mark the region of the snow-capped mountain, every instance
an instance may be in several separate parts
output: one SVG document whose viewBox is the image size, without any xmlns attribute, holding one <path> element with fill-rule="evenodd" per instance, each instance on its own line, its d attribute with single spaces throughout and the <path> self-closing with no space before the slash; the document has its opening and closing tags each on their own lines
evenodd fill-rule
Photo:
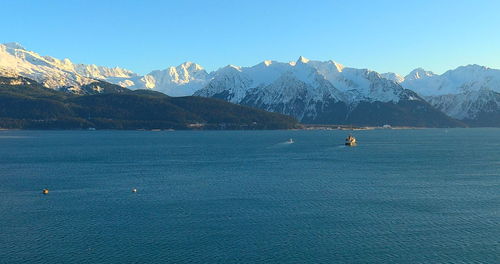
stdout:
<svg viewBox="0 0 500 264">
<path fill-rule="evenodd" d="M 108 77 L 103 80 L 117 84 L 130 89 L 150 89 L 165 93 L 170 96 L 188 96 L 205 86 L 209 79 L 209 75 L 204 68 L 197 64 L 192 62 L 186 62 L 176 67 L 169 67 L 164 70 L 155 70 L 143 76 Z"/>
<path fill-rule="evenodd" d="M 381 76 L 387 79 L 400 84 L 401 83 L 404 81 L 404 77 L 400 75 L 395 73 L 391 73 L 389 72 L 390 73 L 385 73 L 381 74 Z"/>
<path fill-rule="evenodd" d="M 243 104 L 271 111 L 293 115 L 303 122 L 316 123 L 343 123 L 381 125 L 387 123 L 394 125 L 419 125 L 441 126 L 456 125 L 455 121 L 444 116 L 438 109 L 450 116 L 471 123 L 488 120 L 500 113 L 500 71 L 476 65 L 463 66 L 440 75 L 419 68 L 404 77 L 393 73 L 380 74 L 372 70 L 346 67 L 334 61 L 315 61 L 300 57 L 297 61 L 285 63 L 268 60 L 251 67 L 243 67 L 230 65 L 209 73 L 200 65 L 190 62 L 141 75 L 119 67 L 110 68 L 101 66 L 74 63 L 68 59 L 58 59 L 27 50 L 17 43 L 0 44 L 0 76 L 20 76 L 32 79 L 50 88 L 81 94 L 121 91 L 119 86 L 131 89 L 150 89 L 162 92 L 171 96 L 183 96 L 194 95 L 220 98 L 234 103 Z M 107 83 L 120 85 L 114 86 Z"/>
<path fill-rule="evenodd" d="M 236 103 L 240 102 L 248 95 L 258 90 L 284 93 L 289 96 L 294 95 L 292 91 L 286 91 L 286 87 L 308 86 L 306 90 L 309 100 L 320 101 L 327 96 L 339 101 L 354 103 L 361 101 L 367 101 L 398 102 L 401 94 L 404 89 L 397 84 L 383 78 L 375 72 L 364 69 L 347 68 L 333 61 L 322 62 L 318 61 L 311 61 L 301 56 L 296 62 L 285 63 L 266 61 L 252 67 L 241 67 L 230 65 L 216 71 L 208 84 L 195 94 L 206 96 L 213 96 L 223 93 L 228 93 L 225 99 Z"/>
<path fill-rule="evenodd" d="M 18 43 L 6 43 L 0 45 L 0 74 L 5 75 L 16 75 L 29 78 L 41 83 L 48 88 L 65 90 L 77 93 L 83 93 L 87 92 L 81 87 L 100 81 L 104 81 L 120 85 L 120 86 L 132 89 L 152 89 L 163 92 L 172 96 L 182 96 L 191 95 L 197 90 L 203 87 L 206 83 L 208 79 L 208 73 L 198 64 L 187 62 L 176 67 L 170 67 L 165 70 L 157 70 L 143 76 L 137 74 L 129 70 L 117 67 L 111 68 L 101 66 L 81 64 L 76 64 L 68 59 L 59 59 L 48 56 L 43 56 L 35 52 L 27 50 Z"/>
<path fill-rule="evenodd" d="M 90 84 L 99 84 L 98 80 L 102 80 L 111 77 L 128 77 L 133 76 L 133 72 L 119 68 L 109 68 L 93 65 L 74 64 L 68 59 L 61 60 L 47 56 L 42 56 L 34 52 L 27 50 L 17 43 L 8 43 L 4 44 L 0 44 L 0 73 L 3 75 L 17 75 L 35 80 L 40 83 L 49 88 L 67 90 L 76 93 L 85 93 L 85 89 L 82 89 L 83 86 L 89 87 Z M 97 93 L 103 87 L 93 85 Z"/>
<path fill-rule="evenodd" d="M 426 102 L 415 93 L 402 87 L 397 83 L 382 77 L 381 75 L 371 70 L 350 68 L 332 61 L 311 61 L 301 56 L 296 62 L 284 63 L 272 61 L 265 61 L 252 67 L 241 67 L 229 65 L 215 72 L 212 78 L 205 87 L 196 92 L 194 95 L 220 98 L 235 103 L 243 104 L 271 111 L 288 114 L 296 117 L 303 122 L 312 123 L 344 123 L 379 125 L 389 123 L 397 125 L 439 125 L 449 125 L 453 122 Z M 435 118 L 441 120 L 424 123 L 424 117 L 429 118 L 428 113 L 436 113 Z M 367 112 L 364 116 L 359 114 L 360 108 Z"/>
<path fill-rule="evenodd" d="M 500 70 L 493 69 L 477 65 L 468 65 L 459 67 L 453 70 L 449 70 L 441 75 L 438 75 L 420 68 L 413 71 L 405 77 L 403 82 L 401 82 L 403 86 L 413 90 L 419 94 L 426 96 L 432 96 L 452 94 L 457 94 L 481 90 L 484 89 L 500 92 Z"/>
<path fill-rule="evenodd" d="M 500 115 L 500 70 L 493 69 L 477 65 L 467 65 L 448 71 L 441 75 L 419 68 L 414 70 L 400 81 L 401 85 L 406 88 L 416 92 L 423 97 L 434 106 L 450 116 L 455 118 L 473 123 L 479 120 L 485 120 L 492 116 Z M 495 122 L 500 124 L 500 118 Z M 384 77 L 391 79 L 389 75 Z"/>
</svg>

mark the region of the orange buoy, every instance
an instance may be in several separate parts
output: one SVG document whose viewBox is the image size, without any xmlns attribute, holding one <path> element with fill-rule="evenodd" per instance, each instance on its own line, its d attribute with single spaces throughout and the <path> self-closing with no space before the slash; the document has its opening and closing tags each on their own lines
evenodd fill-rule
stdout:
<svg viewBox="0 0 500 264">
<path fill-rule="evenodd" d="M 48 194 L 49 192 L 49 190 L 47 189 L 43 189 L 42 192 L 44 194 Z"/>
</svg>

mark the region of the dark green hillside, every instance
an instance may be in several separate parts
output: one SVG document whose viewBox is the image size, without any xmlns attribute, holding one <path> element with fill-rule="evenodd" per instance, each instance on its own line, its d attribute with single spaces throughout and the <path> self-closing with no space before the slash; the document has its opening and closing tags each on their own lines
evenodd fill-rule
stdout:
<svg viewBox="0 0 500 264">
<path fill-rule="evenodd" d="M 219 99 L 211 98 L 211 100 L 205 100 L 208 98 L 202 97 L 191 96 L 189 97 L 181 97 L 171 98 L 171 103 L 188 110 L 210 123 L 215 124 L 223 124 L 226 126 L 238 126 L 238 124 L 247 124 L 251 127 L 273 129 L 278 129 L 282 127 L 289 127 L 290 124 L 297 122 L 294 118 L 277 113 L 267 112 L 262 110 L 240 105 L 232 104 L 227 105 L 227 102 Z"/>
<path fill-rule="evenodd" d="M 478 113 L 475 119 L 468 119 L 462 120 L 466 123 L 472 127 L 500 127 L 500 111 L 498 110 L 496 111 L 486 112 L 482 112 Z"/>
<path fill-rule="evenodd" d="M 56 91 L 46 88 L 32 80 L 24 78 L 18 78 L 0 77 L 0 117 L 12 119 L 32 119 L 36 120 L 47 119 L 63 118 L 67 116 L 71 113 L 71 108 L 63 101 L 72 95 Z"/>
<path fill-rule="evenodd" d="M 387 102 L 361 102 L 351 109 L 344 102 L 334 102 L 327 105 L 326 107 L 322 105 L 318 106 L 318 115 L 313 119 L 305 117 L 302 121 L 303 123 L 334 124 L 348 124 L 360 126 L 381 126 L 388 124 L 395 126 L 430 127 L 464 127 L 467 125 L 462 122 L 452 118 L 439 111 L 423 100 L 401 100 L 397 103 Z"/>
<path fill-rule="evenodd" d="M 44 98 L 54 100 L 63 100 L 73 95 L 67 93 L 63 93 L 55 90 L 46 88 L 42 85 L 30 79 L 21 77 L 14 78 L 12 77 L 0 77 L 0 95 L 7 95 L 23 97 L 32 98 Z"/>
<path fill-rule="evenodd" d="M 374 126 L 381 126 L 385 124 L 389 124 L 397 126 L 432 127 L 465 127 L 466 125 L 458 120 L 454 119 L 439 111 L 426 102 L 418 100 L 401 100 L 397 103 L 369 102 L 361 102 L 350 114 L 348 119 L 351 124 L 368 124 Z"/>
<path fill-rule="evenodd" d="M 84 129 L 90 127 L 94 127 L 98 129 L 244 129 L 285 129 L 297 127 L 297 120 L 287 116 L 233 104 L 216 99 L 196 97 L 185 97 L 177 98 L 169 97 L 161 93 L 148 91 L 131 91 L 115 85 L 101 82 L 98 87 L 107 87 L 104 93 L 78 96 L 45 88 L 32 80 L 20 77 L 16 78 L 0 77 L 0 127 L 7 128 L 42 129 Z"/>
</svg>

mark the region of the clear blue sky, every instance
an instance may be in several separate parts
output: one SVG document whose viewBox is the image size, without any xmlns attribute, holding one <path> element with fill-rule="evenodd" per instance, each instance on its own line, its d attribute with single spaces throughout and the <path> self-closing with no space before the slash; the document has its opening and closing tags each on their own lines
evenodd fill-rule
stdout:
<svg viewBox="0 0 500 264">
<path fill-rule="evenodd" d="M 462 65 L 474 63 L 500 69 L 500 0 L 417 0 L 413 1 L 379 0 L 304 1 L 240 0 L 219 1 L 215 0 L 196 1 L 182 0 L 171 1 L 125 0 L 62 0 L 58 1 L 0 0 L 2 7 L 0 37 L 0 42 L 19 42 L 30 50 L 59 58 L 70 58 L 73 62 L 124 67 L 143 74 L 155 69 L 161 69 L 187 61 L 195 61 L 211 71 L 228 64 L 250 66 L 267 59 L 282 61 L 294 61 L 301 55 L 314 60 L 334 60 L 348 66 L 372 69 L 381 72 L 391 71 L 406 74 L 417 66 L 440 73 L 448 69 Z"/>
</svg>

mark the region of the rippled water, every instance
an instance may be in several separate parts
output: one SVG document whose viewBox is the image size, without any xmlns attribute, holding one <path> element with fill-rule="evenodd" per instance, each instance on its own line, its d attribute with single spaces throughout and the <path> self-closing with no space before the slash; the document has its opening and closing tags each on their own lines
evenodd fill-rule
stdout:
<svg viewBox="0 0 500 264">
<path fill-rule="evenodd" d="M 342 146 L 346 131 L 257 131 L 187 132 L 93 131 L 0 131 L 0 263 L 387 263 L 500 263 L 500 129 L 427 129 L 423 130 L 396 130 L 354 131 L 360 145 L 352 148 Z M 43 188 L 51 189 L 48 195 L 40 194 Z M 294 138 L 295 144 L 285 144 L 289 138 Z"/>
</svg>

